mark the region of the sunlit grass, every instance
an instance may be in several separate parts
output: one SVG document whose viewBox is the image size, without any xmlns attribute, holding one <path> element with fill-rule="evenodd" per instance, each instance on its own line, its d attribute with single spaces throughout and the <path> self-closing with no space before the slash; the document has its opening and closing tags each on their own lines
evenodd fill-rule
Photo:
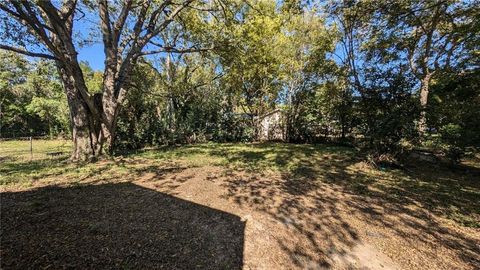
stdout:
<svg viewBox="0 0 480 270">
<path fill-rule="evenodd" d="M 446 217 L 466 226 L 480 227 L 480 185 L 473 175 L 426 164 L 417 164 L 407 170 L 385 168 L 381 171 L 368 165 L 362 155 L 352 148 L 323 145 L 301 145 L 277 143 L 220 144 L 216 143 L 163 147 L 138 151 L 95 163 L 76 164 L 68 162 L 67 155 L 59 157 L 49 157 L 45 153 L 59 149 L 66 149 L 69 143 L 64 141 L 47 141 L 37 142 L 35 146 L 39 154 L 31 160 L 24 153 L 16 154 L 15 149 L 24 149 L 28 143 L 21 141 L 0 142 L 0 149 L 9 151 L 1 151 L 0 174 L 0 184 L 3 188 L 20 189 L 38 185 L 77 185 L 85 183 L 119 181 L 137 181 L 143 174 L 151 172 L 160 172 L 166 168 L 196 168 L 209 171 L 212 166 L 221 168 L 225 170 L 271 177 L 292 183 L 322 183 L 357 195 L 385 200 L 392 203 L 404 205 L 416 205 Z"/>
<path fill-rule="evenodd" d="M 50 157 L 47 153 L 62 152 L 62 156 L 66 156 L 70 153 L 72 144 L 71 140 L 60 140 L 62 139 L 55 140 L 33 139 L 31 144 L 29 140 L 12 140 L 0 141 L 0 157 L 18 160 L 37 160 L 46 159 Z"/>
</svg>

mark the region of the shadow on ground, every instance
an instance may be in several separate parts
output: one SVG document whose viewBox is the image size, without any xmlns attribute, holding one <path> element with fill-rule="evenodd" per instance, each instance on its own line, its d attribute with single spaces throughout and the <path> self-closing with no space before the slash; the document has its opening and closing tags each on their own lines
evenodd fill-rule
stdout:
<svg viewBox="0 0 480 270">
<path fill-rule="evenodd" d="M 67 188 L 52 187 L 23 192 L 6 192 L 1 194 L 1 269 L 82 268 L 189 269 L 241 269 L 243 261 L 244 225 L 238 216 L 187 201 L 129 183 L 91 185 Z"/>
<path fill-rule="evenodd" d="M 254 207 L 296 231 L 299 237 L 307 240 L 279 240 L 279 243 L 298 267 L 307 268 L 312 265 L 328 267 L 334 262 L 330 259 L 338 254 L 344 254 L 361 241 L 360 232 L 375 238 L 384 238 L 382 234 L 376 231 L 361 232 L 352 225 L 352 221 L 359 220 L 373 228 L 381 228 L 416 247 L 414 243 L 421 243 L 427 246 L 433 245 L 451 250 L 462 263 L 474 267 L 480 265 L 480 247 L 477 239 L 452 229 L 432 218 L 432 214 L 448 218 L 468 227 L 477 227 L 480 223 L 480 206 L 478 194 L 480 194 L 479 172 L 470 167 L 469 171 L 455 172 L 440 166 L 415 162 L 409 165 L 407 171 L 395 170 L 367 173 L 358 167 L 362 159 L 352 151 L 344 148 L 308 146 L 260 144 L 245 150 L 237 151 L 219 150 L 213 153 L 226 158 L 229 164 L 237 164 L 226 174 L 224 186 L 228 191 L 224 197 L 232 200 L 240 206 Z M 270 167 L 277 167 L 281 173 L 279 178 L 263 175 L 263 171 Z M 454 261 L 445 260 L 443 267 L 455 267 Z M 245 170 L 253 173 L 245 174 Z"/>
<path fill-rule="evenodd" d="M 1 244 L 2 268 L 51 266 L 58 269 L 60 265 L 75 268 L 87 268 L 99 264 L 101 268 L 165 268 L 169 269 L 204 268 L 238 269 L 242 267 L 244 224 L 235 216 L 131 184 L 90 185 L 91 183 L 112 182 L 122 179 L 121 175 L 144 182 L 171 194 L 176 194 L 177 188 L 194 178 L 199 181 L 198 173 L 202 171 L 213 184 L 207 187 L 221 189 L 215 195 L 219 194 L 236 208 L 254 209 L 267 215 L 258 220 L 252 219 L 253 228 L 266 226 L 258 231 L 259 240 L 272 241 L 284 251 L 281 256 L 290 258 L 286 268 L 326 268 L 339 266 L 335 258 L 349 260 L 350 252 L 368 240 L 389 242 L 396 250 L 390 250 L 389 257 L 404 256 L 404 261 L 410 261 L 410 254 L 421 267 L 409 265 L 405 268 L 443 269 L 476 268 L 480 265 L 479 235 L 471 232 L 480 226 L 480 170 L 455 171 L 436 165 L 413 162 L 401 170 L 386 168 L 379 170 L 364 169 L 361 155 L 351 148 L 317 145 L 263 144 L 204 144 L 153 150 L 140 157 L 134 155 L 124 160 L 72 169 L 84 170 L 70 178 L 89 182 L 89 186 L 68 189 L 50 188 L 27 192 L 2 194 L 2 240 Z M 42 163 L 4 168 L 5 173 L 20 169 L 28 176 L 42 167 Z M 67 169 L 53 163 L 55 170 L 47 171 L 35 177 L 62 175 Z M 193 181 L 190 195 L 196 196 L 206 182 Z M 439 217 L 447 219 L 467 228 L 453 227 Z M 203 165 L 219 166 L 223 169 L 213 170 Z M 197 159 L 204 161 L 201 166 L 196 163 Z M 180 158 L 187 161 L 177 163 Z"/>
</svg>

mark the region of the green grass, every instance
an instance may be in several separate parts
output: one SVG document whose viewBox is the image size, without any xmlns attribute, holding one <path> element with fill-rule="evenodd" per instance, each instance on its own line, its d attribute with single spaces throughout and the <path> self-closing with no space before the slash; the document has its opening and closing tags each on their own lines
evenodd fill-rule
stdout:
<svg viewBox="0 0 480 270">
<path fill-rule="evenodd" d="M 0 141 L 0 157 L 5 157 L 12 160 L 38 160 L 45 159 L 49 157 L 46 153 L 55 152 L 64 152 L 63 156 L 69 155 L 71 148 L 72 142 L 69 140 L 39 140 L 33 139 L 31 146 L 29 140 L 14 140 Z"/>
<path fill-rule="evenodd" d="M 174 168 L 204 167 L 206 171 L 212 166 L 224 168 L 225 172 L 237 171 L 249 174 L 257 174 L 263 177 L 276 176 L 284 182 L 285 191 L 298 195 L 303 195 L 323 184 L 354 194 L 362 198 L 380 200 L 395 207 L 394 211 L 401 211 L 410 205 L 415 205 L 469 227 L 480 227 L 480 184 L 478 180 L 478 169 L 472 168 L 470 172 L 448 169 L 430 164 L 414 162 L 405 170 L 393 169 L 375 170 L 364 163 L 362 155 L 351 148 L 321 145 L 300 145 L 277 143 L 247 144 L 224 144 L 212 143 L 151 149 L 116 157 L 112 160 L 83 164 L 72 164 L 67 161 L 67 156 L 48 158 L 45 152 L 68 149 L 69 142 L 61 141 L 34 141 L 34 156 L 31 161 L 29 155 L 15 150 L 28 148 L 28 142 L 8 141 L 0 143 L 0 184 L 4 189 L 26 188 L 36 185 L 80 185 L 85 183 L 117 181 L 135 181 L 144 173 L 174 173 Z"/>
<path fill-rule="evenodd" d="M 301 145 L 274 143 L 250 144 L 228 144 L 209 143 L 174 147 L 167 147 L 141 152 L 138 156 L 150 159 L 161 160 L 179 161 L 184 162 L 190 166 L 202 166 L 209 165 L 224 166 L 233 169 L 239 169 L 249 171 L 267 170 L 274 171 L 283 171 L 291 169 L 303 161 L 321 156 L 352 156 L 354 151 L 349 148 L 331 146 Z"/>
</svg>

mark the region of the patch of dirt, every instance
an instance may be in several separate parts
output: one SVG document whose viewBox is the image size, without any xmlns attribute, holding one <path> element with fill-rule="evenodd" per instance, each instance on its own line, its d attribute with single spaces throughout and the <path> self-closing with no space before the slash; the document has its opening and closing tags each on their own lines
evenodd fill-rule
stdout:
<svg viewBox="0 0 480 270">
<path fill-rule="evenodd" d="M 358 244 L 352 248 L 349 252 L 345 253 L 336 252 L 332 254 L 332 260 L 338 268 L 351 269 L 392 269 L 390 270 L 401 269 L 395 262 L 394 264 L 393 260 L 381 252 L 371 245 L 363 243 L 364 244 Z"/>
<path fill-rule="evenodd" d="M 331 175 L 332 181 L 320 181 L 313 172 L 300 175 L 269 172 L 245 172 L 210 166 L 190 168 L 172 165 L 160 170 L 144 170 L 128 182 L 68 187 L 50 187 L 14 192 L 5 191 L 1 195 L 1 269 L 64 268 L 107 268 L 222 269 L 480 269 L 480 229 L 462 227 L 410 202 L 396 203 L 352 192 L 344 186 L 335 184 L 334 179 L 342 175 Z"/>
<path fill-rule="evenodd" d="M 152 181 L 138 183 L 147 186 L 156 186 L 158 190 L 217 209 L 237 215 L 246 222 L 244 256 L 244 269 L 459 269 L 477 269 L 480 264 L 480 230 L 462 227 L 441 218 L 424 209 L 414 205 L 399 205 L 351 193 L 340 186 L 322 182 L 314 178 L 302 179 L 298 176 L 294 179 L 274 173 L 247 173 L 243 171 L 231 171 L 216 167 L 188 168 L 177 174 Z M 179 186 L 171 189 L 163 184 L 173 182 Z M 189 179 L 185 181 L 175 182 L 175 179 Z"/>
</svg>

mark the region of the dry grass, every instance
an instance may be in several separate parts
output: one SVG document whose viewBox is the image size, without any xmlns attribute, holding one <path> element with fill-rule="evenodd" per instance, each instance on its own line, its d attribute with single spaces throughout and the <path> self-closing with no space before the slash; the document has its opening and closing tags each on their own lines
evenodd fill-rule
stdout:
<svg viewBox="0 0 480 270">
<path fill-rule="evenodd" d="M 2 197 L 2 238 L 8 241 L 2 241 L 2 268 L 15 268 L 19 261 L 40 266 L 52 265 L 56 268 L 61 266 L 72 245 L 80 241 L 93 244 L 91 249 L 80 247 L 70 263 L 75 266 L 95 265 L 93 258 L 106 261 L 104 266 L 201 268 L 212 265 L 216 268 L 274 269 L 309 268 L 354 268 L 475 269 L 480 265 L 480 186 L 478 169 L 454 170 L 412 161 L 405 170 L 391 169 L 376 170 L 364 163 L 361 155 L 352 149 L 332 146 L 273 144 L 202 144 L 147 150 L 92 164 L 70 164 L 64 158 L 25 160 L 3 154 L 0 166 Z M 191 228 L 173 230 L 174 223 L 164 222 L 171 217 L 179 217 L 177 223 L 206 229 L 191 232 Z M 169 233 L 177 236 L 165 239 L 165 244 L 145 244 L 160 241 L 158 236 Z M 160 251 L 179 240 L 186 249 L 174 245 L 170 251 Z M 117 237 L 126 238 L 117 249 L 112 246 Z M 40 244 L 60 247 L 49 253 Z M 55 230 L 56 214 L 60 217 L 61 229 Z M 158 253 L 160 262 L 146 259 Z M 146 221 L 142 222 L 140 213 L 145 213 Z M 83 231 L 84 239 L 74 236 Z M 133 227 L 142 230 L 142 234 L 135 233 Z M 144 254 L 131 257 L 128 252 Z M 219 224 L 210 220 L 226 220 Z M 138 242 L 142 247 L 129 246 Z"/>
</svg>

